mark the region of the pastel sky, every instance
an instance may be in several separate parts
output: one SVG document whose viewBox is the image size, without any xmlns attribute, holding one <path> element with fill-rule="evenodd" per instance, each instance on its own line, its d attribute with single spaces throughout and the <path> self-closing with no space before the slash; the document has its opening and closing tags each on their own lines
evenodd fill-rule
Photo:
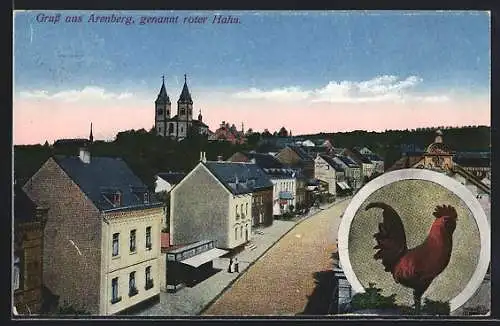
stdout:
<svg viewBox="0 0 500 326">
<path fill-rule="evenodd" d="M 148 130 L 154 125 L 154 102 L 159 91 L 163 73 L 174 110 L 186 73 L 196 113 L 201 109 L 205 121 L 214 132 L 222 120 L 247 128 L 276 130 L 285 125 L 294 134 L 347 131 L 359 129 L 378 131 L 444 125 L 490 125 L 490 15 L 486 12 L 295 12 L 119 11 L 73 11 L 43 12 L 19 11 L 14 13 L 14 63 L 13 130 L 14 144 L 52 143 L 55 139 L 87 137 L 91 121 L 96 139 L 112 140 L 118 131 L 144 128 Z M 131 16 L 134 24 L 88 22 L 92 14 L 120 17 Z M 176 23 L 140 24 L 142 17 L 179 17 Z M 239 24 L 211 24 L 215 13 L 239 18 Z M 183 23 L 185 16 L 207 16 L 206 24 Z M 43 15 L 62 14 L 59 22 L 41 22 Z M 81 23 L 65 23 L 65 17 L 81 16 Z"/>
</svg>

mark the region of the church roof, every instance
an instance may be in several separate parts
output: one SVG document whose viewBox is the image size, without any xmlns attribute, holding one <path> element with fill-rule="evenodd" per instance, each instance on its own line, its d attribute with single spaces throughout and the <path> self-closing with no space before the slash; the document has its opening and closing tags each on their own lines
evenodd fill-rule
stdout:
<svg viewBox="0 0 500 326">
<path fill-rule="evenodd" d="M 178 103 L 184 103 L 193 104 L 192 98 L 188 88 L 187 83 L 186 74 L 185 76 L 185 82 L 179 98 Z"/>
<path fill-rule="evenodd" d="M 164 80 L 163 80 L 161 88 L 156 101 L 155 103 L 160 104 L 171 104 L 168 94 L 167 94 Z"/>
</svg>

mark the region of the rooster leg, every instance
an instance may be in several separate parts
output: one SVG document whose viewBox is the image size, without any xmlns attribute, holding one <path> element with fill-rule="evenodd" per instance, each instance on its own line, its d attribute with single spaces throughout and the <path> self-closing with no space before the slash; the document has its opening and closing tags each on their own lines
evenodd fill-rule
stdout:
<svg viewBox="0 0 500 326">
<path fill-rule="evenodd" d="M 418 315 L 420 314 L 421 308 L 421 302 L 422 294 L 420 291 L 414 290 L 414 300 L 415 314 Z"/>
</svg>

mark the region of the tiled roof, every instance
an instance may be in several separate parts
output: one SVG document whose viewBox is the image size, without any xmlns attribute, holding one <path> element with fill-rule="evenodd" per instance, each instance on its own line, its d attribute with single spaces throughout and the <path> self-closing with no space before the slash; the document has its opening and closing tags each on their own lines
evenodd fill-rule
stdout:
<svg viewBox="0 0 500 326">
<path fill-rule="evenodd" d="M 177 184 L 184 178 L 186 174 L 181 172 L 170 172 L 166 173 L 158 173 L 157 176 L 171 184 Z"/>
<path fill-rule="evenodd" d="M 16 223 L 20 223 L 29 222 L 33 221 L 36 215 L 36 205 L 28 196 L 22 189 L 21 187 L 16 185 L 14 191 L 14 219 Z"/>
<path fill-rule="evenodd" d="M 53 145 L 56 146 L 84 146 L 89 144 L 90 142 L 88 139 L 78 138 L 74 139 L 60 139 L 55 141 Z"/>
<path fill-rule="evenodd" d="M 193 102 L 187 84 L 186 80 L 184 84 L 179 98 L 178 103 L 187 103 L 192 104 Z"/>
<path fill-rule="evenodd" d="M 169 96 L 167 94 L 164 81 L 163 82 L 161 88 L 156 101 L 156 104 L 171 104 Z"/>
<path fill-rule="evenodd" d="M 294 151 L 299 157 L 300 159 L 304 161 L 309 161 L 314 159 L 303 149 L 301 147 L 289 145 L 288 147 Z"/>
<path fill-rule="evenodd" d="M 124 209 L 127 208 L 140 208 L 155 207 L 161 205 L 160 201 L 150 194 L 145 184 L 137 177 L 123 160 L 119 158 L 103 157 L 91 157 L 90 162 L 87 164 L 82 162 L 79 157 L 67 157 L 55 156 L 54 158 L 59 165 L 80 188 L 100 211 Z M 104 194 L 120 191 L 121 203 L 118 207 L 114 207 L 113 204 L 106 200 Z M 145 192 L 149 193 L 149 203 L 144 203 L 144 197 L 137 194 L 142 194 Z"/>
<path fill-rule="evenodd" d="M 201 121 L 199 120 L 192 120 L 193 125 L 197 126 L 206 127 L 208 128 L 208 125 L 207 125 Z"/>
<path fill-rule="evenodd" d="M 234 194 L 243 194 L 250 193 L 272 187 L 274 186 L 264 171 L 255 164 L 251 163 L 227 162 L 220 162 L 210 161 L 203 163 L 217 178 L 221 182 Z"/>
<path fill-rule="evenodd" d="M 457 156 L 453 158 L 454 159 L 452 160 L 463 167 L 489 167 L 491 166 L 491 162 L 490 158 L 486 157 L 473 157 Z"/>
<path fill-rule="evenodd" d="M 368 160 L 373 161 L 383 161 L 383 159 L 376 154 L 365 154 L 364 157 L 366 157 Z"/>
<path fill-rule="evenodd" d="M 422 156 L 403 156 L 392 165 L 386 172 L 407 168 L 411 167 L 417 163 L 422 159 Z"/>
<path fill-rule="evenodd" d="M 344 167 L 332 157 L 327 155 L 321 155 L 319 156 L 323 159 L 331 166 L 337 171 L 340 172 L 344 171 Z"/>
<path fill-rule="evenodd" d="M 354 167 L 359 167 L 359 164 L 357 163 L 353 160 L 347 156 L 338 156 L 339 159 L 345 164 L 349 167 L 351 167 L 356 168 Z"/>
<path fill-rule="evenodd" d="M 257 164 L 261 169 L 268 168 L 283 168 L 283 164 L 275 157 L 267 153 L 246 152 L 242 153 L 250 160 L 255 159 L 255 164 Z"/>
</svg>

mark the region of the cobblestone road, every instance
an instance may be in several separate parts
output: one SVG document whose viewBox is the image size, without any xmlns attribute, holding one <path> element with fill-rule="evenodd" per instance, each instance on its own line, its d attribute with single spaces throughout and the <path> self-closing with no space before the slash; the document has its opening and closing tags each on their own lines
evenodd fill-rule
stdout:
<svg viewBox="0 0 500 326">
<path fill-rule="evenodd" d="M 278 242 L 253 265 L 218 299 L 202 314 L 205 315 L 293 315 L 303 312 L 308 302 L 308 296 L 312 294 L 316 286 L 313 274 L 317 272 L 331 270 L 332 266 L 331 256 L 335 249 L 336 235 L 341 220 L 340 216 L 350 202 L 346 200 L 320 212 L 300 223 Z"/>
</svg>

